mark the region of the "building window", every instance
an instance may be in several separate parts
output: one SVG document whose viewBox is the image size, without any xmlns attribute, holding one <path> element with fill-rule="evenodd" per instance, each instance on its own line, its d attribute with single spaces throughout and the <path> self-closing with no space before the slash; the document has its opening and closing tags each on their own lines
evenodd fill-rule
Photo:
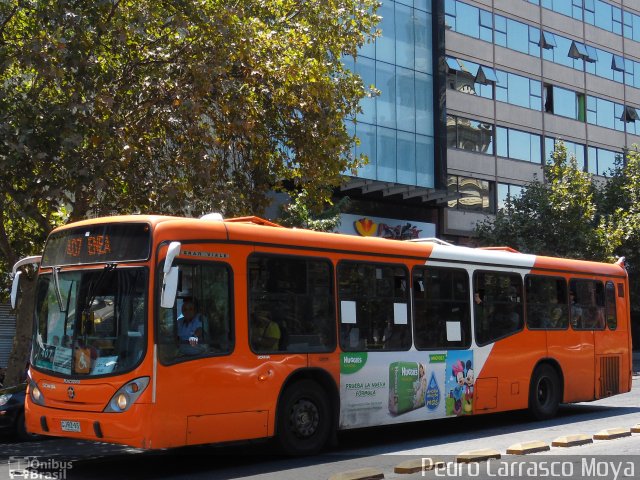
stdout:
<svg viewBox="0 0 640 480">
<path fill-rule="evenodd" d="M 540 37 L 540 46 L 544 49 L 552 49 L 556 47 L 557 47 L 555 37 L 552 33 L 544 31 L 543 31 Z"/>
<path fill-rule="evenodd" d="M 498 126 L 496 129 L 496 135 L 497 155 L 503 157 L 535 163 L 542 163 L 541 142 L 541 136 L 539 135 L 518 130 Z"/>
<path fill-rule="evenodd" d="M 623 120 L 624 106 L 607 100 L 591 96 L 587 96 L 587 122 L 591 124 L 624 132 L 625 130 L 625 124 Z"/>
<path fill-rule="evenodd" d="M 520 196 L 524 190 L 524 186 L 510 184 L 498 183 L 497 188 L 497 210 L 504 210 L 507 204 L 507 203 Z"/>
<path fill-rule="evenodd" d="M 540 111 L 542 103 L 542 86 L 541 82 L 508 72 L 498 70 L 496 73 L 498 81 L 496 84 L 496 100 L 531 109 Z"/>
<path fill-rule="evenodd" d="M 611 174 L 617 163 L 621 162 L 623 157 L 623 152 L 616 152 L 601 148 L 595 147 L 588 147 L 588 171 L 593 174 L 603 176 L 607 176 Z"/>
<path fill-rule="evenodd" d="M 484 98 L 493 99 L 493 86 L 497 80 L 495 71 L 489 67 L 479 65 L 479 64 L 465 60 L 451 57 L 446 57 L 445 61 L 448 68 L 448 88 L 464 93 L 480 96 Z"/>
<path fill-rule="evenodd" d="M 551 159 L 555 148 L 556 142 L 562 141 L 566 149 L 568 158 L 575 157 L 578 168 L 584 171 L 586 170 L 585 153 L 585 145 L 565 140 L 556 139 L 549 137 L 545 137 L 545 161 L 549 162 Z"/>
<path fill-rule="evenodd" d="M 451 196 L 456 198 L 448 202 L 448 207 L 460 210 L 481 212 L 482 213 L 495 213 L 494 195 L 495 183 L 489 181 L 452 175 L 448 175 L 448 191 Z"/>
<path fill-rule="evenodd" d="M 494 124 L 452 115 L 447 115 L 447 144 L 449 148 L 454 148 L 487 154 L 494 154 Z"/>
<path fill-rule="evenodd" d="M 587 62 L 592 63 L 596 62 L 598 60 L 597 51 L 595 48 L 577 41 L 573 41 L 570 47 L 569 51 L 568 56 L 575 59 L 580 59 Z"/>
<path fill-rule="evenodd" d="M 581 121 L 585 121 L 586 116 L 585 99 L 584 94 L 579 93 L 552 85 L 545 85 L 545 111 L 554 114 Z"/>
</svg>

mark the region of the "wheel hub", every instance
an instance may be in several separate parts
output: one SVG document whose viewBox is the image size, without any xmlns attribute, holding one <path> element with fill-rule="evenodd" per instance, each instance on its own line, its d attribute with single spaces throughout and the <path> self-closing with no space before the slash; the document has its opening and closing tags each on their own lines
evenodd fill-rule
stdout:
<svg viewBox="0 0 640 480">
<path fill-rule="evenodd" d="M 319 412 L 317 406 L 313 403 L 307 400 L 300 400 L 293 407 L 290 417 L 292 428 L 296 435 L 304 438 L 312 436 L 317 430 L 319 422 Z"/>
</svg>

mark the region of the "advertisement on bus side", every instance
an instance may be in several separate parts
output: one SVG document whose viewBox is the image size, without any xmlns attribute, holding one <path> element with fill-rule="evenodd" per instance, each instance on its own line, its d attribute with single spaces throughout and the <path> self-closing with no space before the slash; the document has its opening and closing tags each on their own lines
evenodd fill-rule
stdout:
<svg viewBox="0 0 640 480">
<path fill-rule="evenodd" d="M 473 413 L 473 390 L 475 381 L 473 355 L 473 351 L 412 352 L 399 352 L 394 356 L 394 352 L 349 352 L 341 354 L 341 407 L 340 424 L 341 428 L 354 428 L 471 414 Z"/>
</svg>

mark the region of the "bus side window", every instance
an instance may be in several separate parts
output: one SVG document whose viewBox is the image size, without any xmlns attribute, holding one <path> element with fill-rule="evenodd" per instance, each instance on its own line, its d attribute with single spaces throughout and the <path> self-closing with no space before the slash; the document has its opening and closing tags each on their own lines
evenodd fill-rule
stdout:
<svg viewBox="0 0 640 480">
<path fill-rule="evenodd" d="M 506 337 L 522 330 L 524 325 L 523 319 L 522 296 L 522 279 L 519 274 L 503 272 L 477 271 L 474 274 L 474 316 L 476 339 L 477 345 L 484 345 Z"/>
<path fill-rule="evenodd" d="M 583 330 L 601 330 L 605 328 L 605 317 L 604 286 L 602 281 L 581 279 L 571 279 L 570 284 L 571 310 L 571 323 L 574 329 Z"/>
<path fill-rule="evenodd" d="M 338 264 L 337 273 L 339 292 L 340 318 L 340 344 L 343 351 L 381 350 L 396 351 L 409 349 L 411 345 L 411 331 L 409 309 L 409 282 L 406 267 L 398 265 L 343 261 Z"/>
<path fill-rule="evenodd" d="M 250 256 L 248 264 L 249 306 L 249 343 L 255 353 L 295 352 L 300 353 L 333 351 L 336 345 L 333 279 L 333 270 L 331 262 L 322 258 L 257 253 Z"/>
<path fill-rule="evenodd" d="M 525 280 L 526 314 L 527 327 L 530 329 L 566 329 L 569 323 L 568 312 L 567 284 L 564 278 L 538 275 L 527 275 Z"/>
<path fill-rule="evenodd" d="M 160 309 L 158 330 L 159 354 L 161 361 L 169 363 L 193 359 L 211 355 L 228 354 L 234 349 L 234 331 L 231 313 L 231 297 L 230 268 L 226 264 L 214 262 L 182 262 L 177 264 L 179 268 L 179 281 L 176 304 L 172 309 Z"/>
<path fill-rule="evenodd" d="M 607 281 L 605 288 L 606 316 L 606 321 L 607 325 L 610 330 L 615 330 L 617 327 L 617 321 L 616 298 L 616 290 L 614 285 L 612 281 Z"/>
<path fill-rule="evenodd" d="M 413 271 L 413 284 L 419 288 L 414 288 L 414 297 L 415 345 L 417 349 L 428 349 L 441 350 L 459 348 L 468 348 L 471 343 L 469 282 L 467 271 L 463 270 L 435 267 L 416 267 Z"/>
</svg>

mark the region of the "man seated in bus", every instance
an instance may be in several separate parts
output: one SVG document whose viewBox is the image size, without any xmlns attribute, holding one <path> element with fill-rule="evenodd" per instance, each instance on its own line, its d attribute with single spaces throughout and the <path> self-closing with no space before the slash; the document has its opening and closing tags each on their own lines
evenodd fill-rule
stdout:
<svg viewBox="0 0 640 480">
<path fill-rule="evenodd" d="M 202 349 L 198 345 L 202 339 L 203 321 L 201 314 L 197 312 L 197 306 L 195 300 L 191 298 L 187 298 L 183 300 L 182 309 L 182 314 L 178 317 L 177 322 L 179 349 L 182 353 L 189 355 L 193 355 L 201 353 Z"/>
<path fill-rule="evenodd" d="M 270 312 L 263 310 L 258 310 L 253 316 L 250 327 L 250 338 L 252 346 L 256 351 L 278 351 L 280 339 L 281 334 L 280 329 L 277 323 L 271 320 Z"/>
</svg>

